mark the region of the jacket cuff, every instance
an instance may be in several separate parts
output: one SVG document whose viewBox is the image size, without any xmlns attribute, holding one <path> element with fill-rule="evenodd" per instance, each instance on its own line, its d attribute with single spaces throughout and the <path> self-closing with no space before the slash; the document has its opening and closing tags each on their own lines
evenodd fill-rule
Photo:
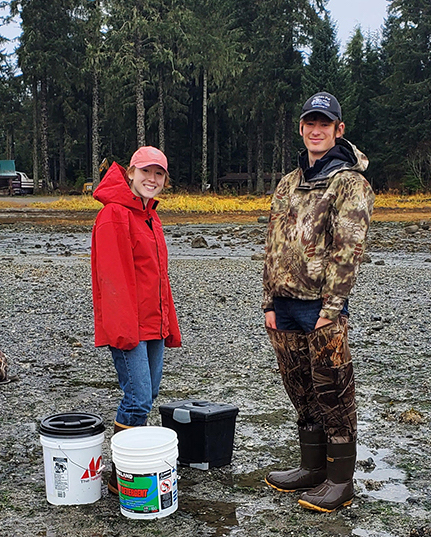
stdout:
<svg viewBox="0 0 431 537">
<path fill-rule="evenodd" d="M 182 345 L 181 336 L 179 335 L 173 335 L 171 334 L 165 338 L 164 343 L 165 347 L 173 348 L 176 347 L 181 347 Z"/>
<path fill-rule="evenodd" d="M 334 321 L 337 319 L 340 314 L 341 310 L 337 310 L 321 309 L 319 313 L 319 317 L 325 318 L 329 320 Z"/>
<path fill-rule="evenodd" d="M 320 317 L 328 319 L 332 321 L 336 320 L 340 314 L 344 306 L 346 298 L 342 297 L 334 296 L 330 296 L 326 295 L 323 299 L 322 307 L 319 313 Z"/>
<path fill-rule="evenodd" d="M 262 301 L 261 306 L 263 310 L 271 311 L 274 310 L 273 297 L 269 295 L 269 293 L 264 292 L 263 300 Z"/>
</svg>

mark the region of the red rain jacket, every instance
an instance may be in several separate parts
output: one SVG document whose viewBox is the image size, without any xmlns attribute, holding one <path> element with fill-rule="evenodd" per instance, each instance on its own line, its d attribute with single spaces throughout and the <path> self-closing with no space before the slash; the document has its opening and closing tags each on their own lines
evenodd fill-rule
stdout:
<svg viewBox="0 0 431 537">
<path fill-rule="evenodd" d="M 181 338 L 168 276 L 167 249 L 160 220 L 155 210 L 159 201 L 149 200 L 146 208 L 142 199 L 134 195 L 128 185 L 125 170 L 114 162 L 94 192 L 93 197 L 105 205 L 99 213 L 93 228 L 91 257 L 95 336 L 95 347 L 108 345 L 124 350 L 131 350 L 141 341 L 159 339 L 165 339 L 165 345 L 169 347 L 181 347 Z"/>
</svg>

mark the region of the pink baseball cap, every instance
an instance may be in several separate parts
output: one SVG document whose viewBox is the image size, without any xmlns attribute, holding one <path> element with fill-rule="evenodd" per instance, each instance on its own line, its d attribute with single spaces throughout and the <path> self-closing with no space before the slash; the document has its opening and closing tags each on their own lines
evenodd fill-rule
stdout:
<svg viewBox="0 0 431 537">
<path fill-rule="evenodd" d="M 153 165 L 157 165 L 164 169 L 167 174 L 168 172 L 168 162 L 166 157 L 163 152 L 156 148 L 151 146 L 143 146 L 138 149 L 132 156 L 130 162 L 130 166 L 134 166 L 138 168 L 143 168 L 147 166 Z"/>
</svg>

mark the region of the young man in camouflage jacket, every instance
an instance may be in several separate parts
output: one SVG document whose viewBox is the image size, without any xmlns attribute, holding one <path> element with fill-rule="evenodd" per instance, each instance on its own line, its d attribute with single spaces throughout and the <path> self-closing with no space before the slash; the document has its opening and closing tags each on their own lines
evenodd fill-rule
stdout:
<svg viewBox="0 0 431 537">
<path fill-rule="evenodd" d="M 368 160 L 358 149 L 343 138 L 344 128 L 340 106 L 335 96 L 322 91 L 307 100 L 302 109 L 299 130 L 306 148 L 299 158 L 299 167 L 281 180 L 273 197 L 267 239 L 263 281 L 265 322 L 271 342 L 275 350 L 284 386 L 297 412 L 301 457 L 300 467 L 294 470 L 270 472 L 265 481 L 275 489 L 283 491 L 303 491 L 299 502 L 303 507 L 326 512 L 351 503 L 354 494 L 353 477 L 356 458 L 357 425 L 353 368 L 347 337 L 348 296 L 355 282 L 364 251 L 374 199 L 370 185 L 360 173 L 367 168 Z"/>
</svg>

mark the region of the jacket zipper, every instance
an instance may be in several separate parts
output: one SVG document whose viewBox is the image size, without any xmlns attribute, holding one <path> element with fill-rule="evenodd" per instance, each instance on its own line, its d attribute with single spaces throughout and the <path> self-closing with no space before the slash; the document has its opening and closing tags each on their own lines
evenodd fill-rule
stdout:
<svg viewBox="0 0 431 537">
<path fill-rule="evenodd" d="M 152 225 L 149 225 L 154 237 L 156 246 L 157 257 L 159 269 L 159 303 L 161 316 L 160 323 L 160 333 L 162 340 L 163 338 L 163 320 L 162 297 L 162 274 L 160 262 L 159 247 L 157 237 Z M 152 218 L 148 210 L 148 213 L 150 217 L 150 222 L 152 222 Z"/>
<path fill-rule="evenodd" d="M 163 338 L 163 321 L 162 298 L 162 282 L 160 261 L 159 248 L 157 238 L 152 225 L 153 219 L 151 215 L 148 207 L 145 207 L 143 200 L 142 201 L 144 212 L 147 212 L 149 218 L 145 220 L 145 221 L 152 232 L 155 240 L 157 257 L 160 277 L 159 278 L 159 304 L 161 317 L 160 322 L 160 334 L 162 340 Z M 158 205 L 157 203 L 153 203 L 153 207 Z M 152 203 L 152 200 L 149 200 L 148 203 Z"/>
</svg>

